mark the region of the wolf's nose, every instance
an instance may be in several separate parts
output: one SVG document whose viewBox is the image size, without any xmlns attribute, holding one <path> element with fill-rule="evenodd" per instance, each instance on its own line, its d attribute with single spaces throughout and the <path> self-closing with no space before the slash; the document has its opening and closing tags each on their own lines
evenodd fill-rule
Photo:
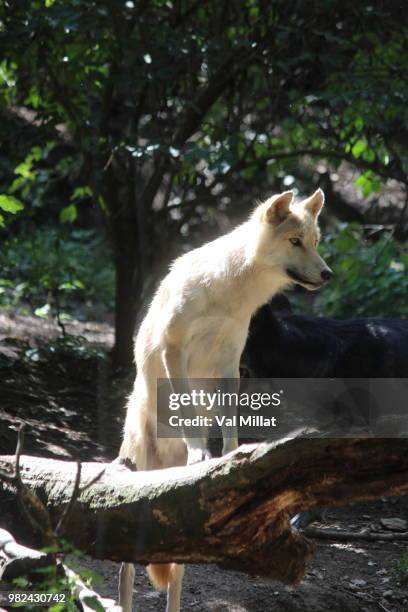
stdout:
<svg viewBox="0 0 408 612">
<path fill-rule="evenodd" d="M 323 280 L 325 282 L 330 280 L 333 275 L 333 273 L 331 270 L 327 269 L 321 272 L 321 276 Z"/>
</svg>

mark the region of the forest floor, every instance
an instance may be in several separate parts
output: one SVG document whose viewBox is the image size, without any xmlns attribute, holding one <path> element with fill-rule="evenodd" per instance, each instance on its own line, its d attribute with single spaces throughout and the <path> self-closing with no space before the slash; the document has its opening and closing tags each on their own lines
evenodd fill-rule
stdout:
<svg viewBox="0 0 408 612">
<path fill-rule="evenodd" d="M 60 331 L 54 323 L 31 317 L 15 316 L 0 313 L 0 454 L 13 453 L 15 449 L 16 431 L 21 421 L 27 424 L 24 450 L 26 454 L 86 460 L 112 460 L 117 454 L 126 398 L 132 383 L 132 375 L 112 378 L 105 354 L 113 339 L 112 328 L 103 324 L 74 322 L 67 324 L 67 332 L 76 336 L 59 339 Z M 400 612 L 408 610 L 408 571 L 403 572 L 402 561 L 408 543 L 399 541 L 356 541 L 316 540 L 316 553 L 308 568 L 305 579 L 300 586 L 292 587 L 237 573 L 224 571 L 212 566 L 187 566 L 182 599 L 182 609 L 200 612 L 293 612 L 344 612 L 380 610 L 384 612 Z M 356 532 L 363 528 L 382 532 L 381 518 L 408 519 L 408 497 L 352 505 L 330 510 L 321 526 Z M 143 568 L 136 569 L 135 609 L 145 612 L 165 610 L 165 595 L 154 591 L 150 586 Z M 101 594 L 116 598 L 119 564 L 85 558 L 80 565 L 99 573 L 103 580 L 96 587 Z"/>
</svg>

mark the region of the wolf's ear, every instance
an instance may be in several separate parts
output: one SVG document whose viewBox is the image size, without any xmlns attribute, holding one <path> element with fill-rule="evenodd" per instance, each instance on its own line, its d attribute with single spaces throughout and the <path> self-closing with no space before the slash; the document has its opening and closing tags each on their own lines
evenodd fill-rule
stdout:
<svg viewBox="0 0 408 612">
<path fill-rule="evenodd" d="M 324 193 L 319 187 L 310 197 L 303 201 L 303 205 L 306 210 L 308 210 L 313 217 L 317 217 L 319 215 L 324 204 L 325 198 Z"/>
<path fill-rule="evenodd" d="M 273 196 L 266 202 L 265 219 L 266 222 L 274 224 L 278 224 L 282 222 L 290 213 L 290 204 L 292 203 L 294 195 L 292 191 L 287 191 L 280 194 Z"/>
</svg>

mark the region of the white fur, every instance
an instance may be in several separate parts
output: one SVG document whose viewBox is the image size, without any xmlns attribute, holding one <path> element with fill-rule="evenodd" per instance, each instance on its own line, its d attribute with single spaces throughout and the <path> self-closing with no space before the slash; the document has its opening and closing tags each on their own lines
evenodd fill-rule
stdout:
<svg viewBox="0 0 408 612">
<path fill-rule="evenodd" d="M 195 462 L 209 457 L 206 439 L 164 439 L 156 437 L 156 382 L 158 378 L 182 379 L 195 378 L 239 378 L 239 364 L 252 314 L 273 295 L 294 283 L 285 270 L 289 267 L 296 270 L 304 280 L 301 284 L 311 289 L 322 284 L 321 272 L 329 269 L 316 252 L 318 237 L 317 218 L 324 201 L 323 193 L 319 190 L 303 203 L 294 204 L 291 191 L 279 195 L 258 206 L 247 221 L 229 233 L 177 259 L 160 285 L 137 335 L 135 349 L 137 376 L 129 402 L 120 456 L 134 461 L 138 470 L 148 470 Z M 172 581 L 168 586 L 168 612 L 178 612 L 182 577 L 182 568 L 171 571 Z M 129 612 L 129 584 L 132 580 L 131 571 L 123 569 L 123 580 L 120 591 L 125 612 Z M 238 437 L 224 438 L 223 453 L 238 447 Z M 294 247 L 289 239 L 301 235 L 302 247 Z"/>
</svg>

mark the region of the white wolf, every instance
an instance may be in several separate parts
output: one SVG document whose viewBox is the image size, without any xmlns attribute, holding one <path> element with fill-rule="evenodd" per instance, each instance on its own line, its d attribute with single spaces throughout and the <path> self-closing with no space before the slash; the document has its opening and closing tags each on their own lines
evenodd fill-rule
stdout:
<svg viewBox="0 0 408 612">
<path fill-rule="evenodd" d="M 330 279 L 332 272 L 316 251 L 320 235 L 316 220 L 324 203 L 324 193 L 319 189 L 305 200 L 295 203 L 291 191 L 276 195 L 258 206 L 247 221 L 229 233 L 178 258 L 160 285 L 137 335 L 135 350 L 137 373 L 134 388 L 129 400 L 120 457 L 135 462 L 137 470 L 151 470 L 196 462 L 210 457 L 205 437 L 171 439 L 157 438 L 156 431 L 156 386 L 158 378 L 169 378 L 175 392 L 181 379 L 196 378 L 239 378 L 239 364 L 252 314 L 274 294 L 296 283 L 310 290 L 317 289 Z M 167 589 L 167 612 L 178 612 L 184 567 L 176 564 L 158 564 L 147 566 L 150 577 L 156 588 Z M 134 571 L 133 564 L 124 563 L 121 568 L 119 590 L 121 604 L 125 612 L 131 611 Z M 236 433 L 227 437 L 223 430 L 223 454 L 233 450 L 239 445 Z"/>
</svg>

